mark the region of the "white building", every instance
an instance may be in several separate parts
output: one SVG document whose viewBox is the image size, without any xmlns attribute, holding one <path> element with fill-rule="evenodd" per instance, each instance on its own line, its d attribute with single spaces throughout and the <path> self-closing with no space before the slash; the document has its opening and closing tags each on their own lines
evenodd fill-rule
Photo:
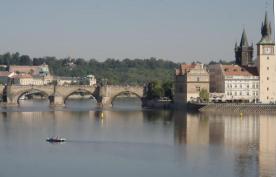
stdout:
<svg viewBox="0 0 276 177">
<path fill-rule="evenodd" d="M 44 85 L 44 81 L 43 77 L 34 77 L 29 74 L 18 74 L 13 76 L 12 77 L 12 84 L 19 85 Z"/>
<path fill-rule="evenodd" d="M 12 77 L 16 74 L 14 72 L 2 71 L 0 71 L 0 84 L 6 85 L 6 83 L 7 85 L 9 81 L 11 77 Z"/>
<path fill-rule="evenodd" d="M 94 75 L 88 75 L 87 77 L 86 75 L 86 80 L 87 80 L 90 86 L 95 85 L 96 85 L 97 81 L 96 83 L 96 79 Z"/>
<path fill-rule="evenodd" d="M 228 65 L 217 64 L 213 65 L 210 65 L 209 69 L 210 75 L 210 91 L 212 96 L 211 99 L 215 100 L 217 99 L 221 101 L 232 102 L 242 101 L 245 102 L 254 102 L 258 101 L 259 93 L 259 78 L 258 73 L 256 67 L 244 67 L 236 65 Z"/>
</svg>

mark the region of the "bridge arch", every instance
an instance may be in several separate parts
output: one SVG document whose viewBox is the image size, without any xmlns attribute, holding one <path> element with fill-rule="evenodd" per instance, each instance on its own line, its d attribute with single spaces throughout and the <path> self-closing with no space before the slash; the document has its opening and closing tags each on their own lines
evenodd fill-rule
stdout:
<svg viewBox="0 0 276 177">
<path fill-rule="evenodd" d="M 50 94 L 45 91 L 35 88 L 30 88 L 32 89 L 23 90 L 17 93 L 14 97 L 16 101 L 17 104 L 20 105 L 20 98 L 24 95 L 31 92 L 35 92 L 40 93 L 45 96 L 46 96 L 46 97 L 49 101 L 50 102 L 49 98 Z"/>
<path fill-rule="evenodd" d="M 71 96 L 77 93 L 87 93 L 93 97 L 96 102 L 98 102 L 98 100 L 97 100 L 95 95 L 94 92 L 92 92 L 87 89 L 82 88 L 78 88 L 78 89 L 71 91 L 66 95 L 64 97 L 64 105 L 69 98 Z"/>
<path fill-rule="evenodd" d="M 142 96 L 135 92 L 126 90 L 124 91 L 122 91 L 114 95 L 110 98 L 110 102 L 113 107 L 113 104 L 117 97 L 123 95 L 135 95 L 141 102 L 142 105 Z"/>
</svg>

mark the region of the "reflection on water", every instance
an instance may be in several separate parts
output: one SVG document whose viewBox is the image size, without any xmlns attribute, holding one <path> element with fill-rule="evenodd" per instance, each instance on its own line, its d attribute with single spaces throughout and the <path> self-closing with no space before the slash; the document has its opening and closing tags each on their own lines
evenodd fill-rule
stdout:
<svg viewBox="0 0 276 177">
<path fill-rule="evenodd" d="M 94 109 L 84 102 L 72 101 L 71 106 L 57 111 L 49 107 L 44 108 L 39 102 L 25 106 L 36 110 L 41 107 L 44 111 L 25 112 L 20 111 L 14 112 L 12 108 L 6 108 L 7 112 L 3 111 L 0 115 L 0 176 L 36 176 L 49 177 L 49 171 L 57 176 L 93 176 L 184 176 L 227 176 L 232 177 L 237 176 L 241 177 L 262 176 L 271 177 L 276 176 L 276 117 L 268 115 L 261 115 L 240 117 L 227 115 L 189 114 L 179 111 L 159 111 L 135 109 L 125 102 L 125 109 L 122 101 L 119 108 L 100 110 Z M 45 138 L 58 135 L 68 139 L 68 143 L 51 145 L 45 142 Z M 74 110 L 83 106 L 87 106 L 88 110 L 75 112 Z"/>
</svg>

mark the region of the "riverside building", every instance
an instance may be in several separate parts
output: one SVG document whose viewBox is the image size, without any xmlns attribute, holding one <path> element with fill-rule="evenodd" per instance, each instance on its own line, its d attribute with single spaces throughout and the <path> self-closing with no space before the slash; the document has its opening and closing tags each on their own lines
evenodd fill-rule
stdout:
<svg viewBox="0 0 276 177">
<path fill-rule="evenodd" d="M 245 67 L 237 65 L 228 65 L 217 64 L 209 66 L 210 78 L 210 82 L 211 100 L 215 101 L 230 102 L 257 102 L 259 95 L 259 78 L 258 73 L 256 67 Z"/>
<path fill-rule="evenodd" d="M 204 89 L 208 91 L 209 93 L 209 75 L 206 69 L 203 64 L 181 64 L 177 70 L 176 68 L 174 87 L 174 92 L 175 92 L 174 96 L 174 100 L 176 104 L 185 104 L 188 102 L 192 101 L 196 101 L 199 99 L 199 95 L 200 91 Z"/>
</svg>

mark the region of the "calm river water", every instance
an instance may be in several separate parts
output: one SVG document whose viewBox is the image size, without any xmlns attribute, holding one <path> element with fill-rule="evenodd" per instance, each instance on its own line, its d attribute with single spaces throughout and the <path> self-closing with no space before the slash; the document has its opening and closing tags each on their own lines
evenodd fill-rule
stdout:
<svg viewBox="0 0 276 177">
<path fill-rule="evenodd" d="M 100 177 L 104 176 L 121 177 L 213 177 L 255 177 L 259 176 L 268 177 L 276 176 L 276 116 L 263 115 L 238 117 L 238 115 L 217 115 L 189 114 L 179 111 L 164 111 L 142 110 L 137 102 L 133 102 L 120 100 L 115 103 L 115 107 L 103 111 L 97 110 L 91 101 L 68 101 L 65 108 L 58 108 L 48 107 L 48 102 L 34 101 L 21 101 L 21 107 L 0 107 L 0 177 L 47 177 L 51 176 L 64 177 L 74 177 L 91 176 Z M 46 142 L 45 138 L 57 135 L 68 139 L 68 142 L 60 144 L 51 144 Z M 103 113 L 103 118 L 99 117 Z"/>
</svg>

